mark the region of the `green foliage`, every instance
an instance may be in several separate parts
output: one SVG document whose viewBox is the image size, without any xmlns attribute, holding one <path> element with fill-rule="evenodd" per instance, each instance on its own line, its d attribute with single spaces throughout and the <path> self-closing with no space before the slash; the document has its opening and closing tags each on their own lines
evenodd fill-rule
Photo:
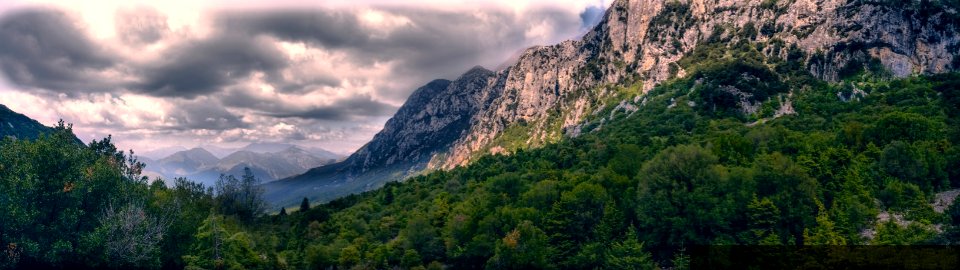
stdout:
<svg viewBox="0 0 960 270">
<path fill-rule="evenodd" d="M 804 244 L 809 245 L 846 245 L 846 240 L 837 230 L 833 221 L 831 221 L 824 206 L 818 202 L 819 209 L 819 213 L 816 218 L 816 226 L 805 229 L 803 234 Z"/>
<path fill-rule="evenodd" d="M 530 221 L 524 221 L 516 228 L 508 233 L 497 243 L 495 255 L 490 260 L 487 264 L 487 268 L 498 269 L 549 269 L 554 268 L 551 262 L 551 251 L 547 236 L 543 231 L 538 228 Z"/>
<path fill-rule="evenodd" d="M 0 247 L 5 247 L 0 267 L 41 268 L 55 267 L 234 269 L 282 268 L 291 269 L 354 268 L 358 269 L 427 268 L 651 269 L 661 266 L 685 269 L 691 260 L 683 247 L 694 245 L 908 244 L 955 243 L 960 239 L 960 211 L 956 203 L 943 214 L 935 213 L 928 200 L 935 192 L 960 187 L 960 162 L 959 74 L 924 76 L 895 80 L 876 80 L 857 75 L 840 84 L 815 81 L 797 62 L 804 58 L 797 48 L 777 48 L 787 59 L 766 59 L 755 44 L 745 43 L 702 46 L 679 63 L 691 76 L 671 80 L 643 95 L 647 102 L 632 114 L 606 121 L 601 129 L 534 148 L 525 147 L 533 123 L 512 125 L 498 140 L 511 154 L 481 156 L 468 166 L 421 175 L 375 190 L 312 206 L 304 199 L 299 212 L 280 217 L 264 217 L 254 176 L 224 176 L 213 189 L 180 178 L 166 184 L 150 184 L 139 174 L 143 166 L 114 147 L 109 138 L 83 146 L 73 143 L 68 127 L 33 141 L 3 140 L 0 144 Z M 748 125 L 743 120 L 768 114 L 742 115 L 739 96 L 729 96 L 731 87 L 746 94 L 744 100 L 769 104 L 767 112 L 777 106 L 769 100 L 789 98 L 798 113 Z M 669 2 L 670 16 L 685 16 L 690 8 L 679 2 Z M 858 99 L 841 100 L 837 94 L 855 88 L 867 93 Z M 875 224 L 880 210 L 896 219 Z M 617 88 L 621 99 L 634 94 L 630 88 Z M 868 228 L 877 232 L 871 240 L 860 236 Z M 696 101 L 696 107 L 684 106 L 686 101 Z M 117 243 L 134 243 L 126 250 Z"/>
<path fill-rule="evenodd" d="M 605 268 L 610 269 L 657 269 L 657 265 L 653 261 L 649 253 L 645 252 L 643 247 L 643 243 L 639 241 L 637 232 L 633 227 L 629 227 L 628 231 L 623 240 L 611 244 L 610 250 L 606 255 Z"/>
<path fill-rule="evenodd" d="M 756 57 L 757 66 L 774 73 L 783 88 L 772 92 L 801 89 L 790 97 L 798 113 L 753 126 L 743 124 L 741 116 L 720 114 L 683 106 L 667 109 L 671 98 L 684 100 L 694 83 L 681 78 L 646 93 L 648 103 L 632 115 L 605 123 L 603 129 L 539 148 L 501 155 L 483 157 L 466 167 L 423 175 L 377 190 L 315 206 L 300 215 L 248 230 L 269 236 L 289 227 L 287 250 L 303 250 L 303 263 L 292 267 L 423 267 L 431 264 L 454 268 L 651 268 L 661 265 L 681 268 L 689 264 L 690 256 L 682 252 L 684 246 L 730 244 L 773 245 L 864 244 L 862 230 L 877 229 L 873 243 L 926 243 L 937 239 L 926 224 L 944 222 L 926 202 L 932 192 L 950 188 L 956 129 L 946 101 L 950 89 L 941 89 L 950 79 L 915 78 L 881 82 L 851 82 L 869 94 L 856 101 L 842 101 L 835 94 L 844 86 L 811 81 L 785 64 Z M 882 208 L 915 224 L 898 227 L 873 224 Z M 717 52 L 737 60 L 751 58 L 748 48 L 741 50 L 707 52 L 704 61 Z M 688 70 L 708 70 L 701 62 L 689 61 Z M 723 74 L 706 72 L 724 85 Z M 271 254 L 271 248 L 263 247 L 262 254 Z"/>
<path fill-rule="evenodd" d="M 244 168 L 244 173 L 240 179 L 238 179 L 232 175 L 221 175 L 216 183 L 215 188 L 218 210 L 222 213 L 229 215 L 234 215 L 246 222 L 250 222 L 265 211 L 266 204 L 263 198 L 263 192 L 260 186 L 260 179 L 255 176 L 249 168 Z"/>
</svg>

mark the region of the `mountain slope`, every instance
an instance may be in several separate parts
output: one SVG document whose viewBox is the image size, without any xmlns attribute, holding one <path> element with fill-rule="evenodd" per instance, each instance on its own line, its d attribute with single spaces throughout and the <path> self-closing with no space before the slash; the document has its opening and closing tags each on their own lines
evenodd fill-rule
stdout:
<svg viewBox="0 0 960 270">
<path fill-rule="evenodd" d="M 42 125 L 41 123 L 24 115 L 13 111 L 4 105 L 0 103 L 0 139 L 11 137 L 15 139 L 25 139 L 30 140 L 38 138 L 42 134 L 50 134 L 53 132 L 53 128 Z M 83 144 L 81 140 L 75 137 L 75 141 L 79 144 Z"/>
<path fill-rule="evenodd" d="M 387 122 L 383 131 L 379 132 L 369 143 L 341 162 L 313 169 L 301 175 L 268 184 L 266 198 L 273 202 L 293 203 L 303 196 L 316 199 L 317 190 L 327 188 L 336 189 L 335 193 L 329 193 L 326 199 L 353 192 L 357 192 L 381 185 L 388 179 L 401 179 L 425 168 L 426 164 L 433 156 L 449 147 L 451 143 L 460 138 L 469 126 L 469 119 L 486 107 L 497 94 L 484 91 L 495 73 L 480 67 L 475 67 L 455 81 L 437 80 L 431 82 L 415 91 L 394 117 Z"/>
<path fill-rule="evenodd" d="M 450 84 L 455 85 L 468 79 L 475 88 L 463 89 L 451 87 L 432 96 L 420 94 L 426 89 L 440 88 L 428 85 L 418 90 L 395 116 L 369 144 L 343 162 L 312 170 L 302 175 L 267 185 L 268 199 L 279 204 L 294 203 L 300 195 L 325 200 L 379 186 L 388 181 L 398 180 L 426 169 L 448 169 L 466 164 L 485 153 L 508 153 L 524 147 L 534 147 L 581 133 L 586 122 L 609 120 L 598 113 L 613 108 L 630 111 L 645 102 L 641 95 L 659 83 L 674 77 L 683 77 L 696 72 L 688 63 L 679 62 L 703 46 L 718 46 L 718 52 L 751 43 L 763 44 L 755 50 L 765 58 L 784 60 L 818 79 L 836 81 L 866 70 L 881 70 L 895 77 L 945 72 L 958 68 L 958 17 L 956 7 L 939 3 L 866 2 L 854 0 L 730 1 L 691 0 L 687 1 L 615 1 L 596 27 L 581 39 L 550 46 L 534 47 L 523 53 L 516 64 L 496 72 L 483 72 L 481 77 L 475 68 Z M 766 100 L 743 97 L 743 111 L 756 113 Z M 440 131 L 440 140 L 424 135 Z M 443 108 L 430 114 L 418 109 Z M 789 95 L 785 95 L 782 102 L 789 105 Z"/>
</svg>

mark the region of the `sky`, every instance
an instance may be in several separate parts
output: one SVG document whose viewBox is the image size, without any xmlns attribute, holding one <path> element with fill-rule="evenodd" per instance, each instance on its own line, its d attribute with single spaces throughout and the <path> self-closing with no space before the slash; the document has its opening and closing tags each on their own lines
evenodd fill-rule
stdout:
<svg viewBox="0 0 960 270">
<path fill-rule="evenodd" d="M 237 147 L 253 142 L 284 142 L 347 154 L 369 141 L 415 89 L 434 79 L 454 79 L 477 64 L 492 70 L 502 68 L 525 48 L 578 38 L 596 24 L 610 0 L 527 1 L 509 0 L 473 1 L 462 0 L 397 1 L 344 0 L 322 1 L 204 1 L 190 0 L 144 1 L 37 1 L 7 0 L 0 2 L 0 103 L 50 126 L 60 119 L 73 124 L 74 131 L 85 143 L 111 134 L 118 147 L 142 152 L 174 146 L 192 147 L 202 145 Z"/>
</svg>

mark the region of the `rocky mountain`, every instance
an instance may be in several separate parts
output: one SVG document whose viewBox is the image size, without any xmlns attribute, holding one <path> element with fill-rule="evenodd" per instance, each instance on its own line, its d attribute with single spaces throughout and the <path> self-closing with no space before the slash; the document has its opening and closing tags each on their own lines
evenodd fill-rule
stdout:
<svg viewBox="0 0 960 270">
<path fill-rule="evenodd" d="M 42 134 L 48 134 L 54 130 L 50 127 L 44 126 L 39 122 L 24 115 L 13 111 L 4 105 L 0 103 L 0 139 L 11 137 L 15 139 L 25 139 L 29 140 L 38 138 Z M 81 140 L 77 138 L 76 142 L 82 144 Z"/>
<path fill-rule="evenodd" d="M 836 82 L 865 70 L 880 70 L 894 77 L 945 72 L 960 68 L 960 38 L 957 34 L 960 21 L 956 2 L 945 1 L 782 0 L 618 0 L 611 5 L 598 25 L 580 39 L 527 49 L 514 65 L 494 72 L 475 68 L 453 81 L 437 80 L 419 88 L 373 140 L 342 162 L 310 170 L 305 174 L 266 185 L 268 199 L 279 205 L 295 203 L 303 196 L 322 201 L 377 187 L 388 181 L 398 180 L 427 170 L 448 169 L 466 164 L 485 153 L 508 153 L 524 147 L 534 147 L 589 130 L 606 119 L 600 112 L 611 109 L 628 111 L 644 104 L 643 94 L 661 82 L 693 73 L 682 60 L 707 47 L 732 48 L 746 44 L 758 44 L 758 53 L 767 58 L 789 61 L 819 79 Z M 744 96 L 741 101 L 747 112 L 761 104 Z M 778 111 L 790 111 L 788 96 Z"/>
</svg>

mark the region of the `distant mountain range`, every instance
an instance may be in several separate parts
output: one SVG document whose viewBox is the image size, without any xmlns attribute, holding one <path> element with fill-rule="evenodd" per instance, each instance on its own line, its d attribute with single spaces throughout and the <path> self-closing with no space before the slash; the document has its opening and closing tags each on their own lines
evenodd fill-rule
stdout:
<svg viewBox="0 0 960 270">
<path fill-rule="evenodd" d="M 343 157 L 336 154 L 320 148 L 306 148 L 290 144 L 274 143 L 253 143 L 244 147 L 236 149 L 224 148 L 208 145 L 174 152 L 168 156 L 158 159 L 146 155 L 138 158 L 147 165 L 145 174 L 151 177 L 160 177 L 167 180 L 179 177 L 184 177 L 190 180 L 212 186 L 221 174 L 225 174 L 239 176 L 243 174 L 243 168 L 248 167 L 264 182 L 270 182 L 275 180 L 300 174 L 311 168 L 336 162 Z M 155 150 L 147 153 L 154 155 L 177 148 L 173 147 Z"/>
<path fill-rule="evenodd" d="M 42 134 L 48 134 L 52 132 L 53 128 L 42 125 L 41 123 L 24 115 L 13 111 L 4 105 L 0 103 L 0 139 L 8 137 L 12 137 L 16 139 L 25 139 L 30 140 L 38 138 Z M 77 143 L 83 143 L 80 139 L 76 138 Z"/>
</svg>

